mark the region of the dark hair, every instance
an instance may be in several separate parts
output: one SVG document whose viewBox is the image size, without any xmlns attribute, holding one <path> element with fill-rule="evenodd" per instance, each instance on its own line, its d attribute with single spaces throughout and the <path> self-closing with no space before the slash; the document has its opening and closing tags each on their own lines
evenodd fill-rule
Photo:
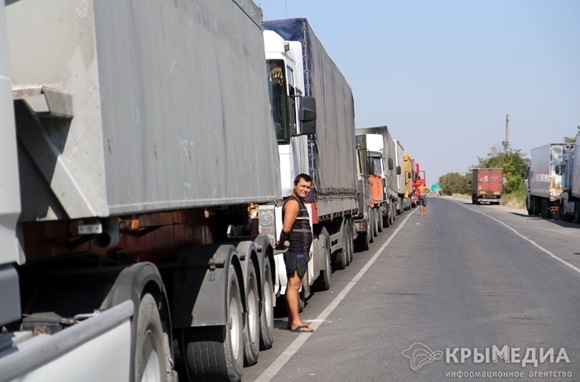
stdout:
<svg viewBox="0 0 580 382">
<path fill-rule="evenodd" d="M 312 182 L 312 178 L 308 175 L 304 173 L 300 173 L 302 174 L 297 175 L 294 180 L 294 185 L 297 185 L 300 181 L 302 179 L 306 181 L 307 182 Z"/>
</svg>

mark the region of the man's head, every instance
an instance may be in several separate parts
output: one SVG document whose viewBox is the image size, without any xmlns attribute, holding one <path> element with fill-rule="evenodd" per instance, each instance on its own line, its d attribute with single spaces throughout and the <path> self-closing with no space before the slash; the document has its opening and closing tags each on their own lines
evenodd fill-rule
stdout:
<svg viewBox="0 0 580 382">
<path fill-rule="evenodd" d="M 294 187 L 293 191 L 296 196 L 302 199 L 304 199 L 310 192 L 312 184 L 312 178 L 308 175 L 303 173 L 295 177 L 294 183 Z"/>
</svg>

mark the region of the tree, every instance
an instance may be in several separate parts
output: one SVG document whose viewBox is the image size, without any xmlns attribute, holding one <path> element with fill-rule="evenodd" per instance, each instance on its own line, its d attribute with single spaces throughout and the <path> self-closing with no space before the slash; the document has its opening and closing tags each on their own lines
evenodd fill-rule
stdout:
<svg viewBox="0 0 580 382">
<path fill-rule="evenodd" d="M 439 186 L 443 191 L 444 195 L 451 195 L 455 193 L 463 194 L 471 192 L 470 191 L 468 180 L 470 179 L 469 174 L 462 175 L 456 172 L 454 173 L 449 173 L 444 175 L 439 178 Z"/>
</svg>

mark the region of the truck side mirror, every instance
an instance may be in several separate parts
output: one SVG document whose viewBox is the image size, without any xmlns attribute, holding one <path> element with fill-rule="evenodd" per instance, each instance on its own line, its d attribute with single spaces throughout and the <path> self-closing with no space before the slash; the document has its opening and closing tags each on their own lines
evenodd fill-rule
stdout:
<svg viewBox="0 0 580 382">
<path fill-rule="evenodd" d="M 388 158 L 388 168 L 389 170 L 393 170 L 394 167 L 393 160 L 392 158 Z"/>
<path fill-rule="evenodd" d="M 314 97 L 302 97 L 301 100 L 299 114 L 299 119 L 301 123 L 301 127 L 299 133 L 296 135 L 314 135 L 316 132 L 316 103 Z"/>
<path fill-rule="evenodd" d="M 396 169 L 397 175 L 400 175 L 401 173 L 401 166 L 397 166 Z"/>
</svg>

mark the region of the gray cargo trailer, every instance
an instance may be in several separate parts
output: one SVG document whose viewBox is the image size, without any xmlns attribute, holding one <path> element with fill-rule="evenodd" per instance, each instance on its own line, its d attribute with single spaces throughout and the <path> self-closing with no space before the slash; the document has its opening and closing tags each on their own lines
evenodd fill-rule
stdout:
<svg viewBox="0 0 580 382">
<path fill-rule="evenodd" d="M 97 345 L 81 357 L 82 342 L 98 335 L 111 336 L 115 327 L 129 327 L 116 343 L 120 359 L 104 375 L 107 380 L 166 380 L 173 377 L 172 338 L 176 338 L 187 375 L 180 375 L 180 381 L 190 377 L 241 379 L 243 365 L 256 363 L 259 348 L 272 347 L 274 266 L 270 236 L 227 237 L 234 225 L 244 227 L 248 220 L 248 204 L 281 199 L 278 152 L 268 100 L 260 10 L 249 0 L 207 0 L 184 2 L 122 0 L 66 1 L 24 0 L 6 3 L 7 28 L 0 30 L 3 39 L 7 33 L 13 92 L 19 163 L 9 162 L 2 175 L 19 170 L 22 210 L 17 227 L 0 237 L 2 248 L 13 247 L 17 236 L 24 253 L 22 258 L 9 258 L 8 269 L 17 270 L 26 318 L 22 324 L 29 332 L 48 327 L 62 334 L 19 350 L 1 348 L 12 354 L 0 358 L 3 379 L 42 374 L 44 380 L 71 380 L 67 359 L 84 359 L 83 369 L 76 380 L 99 380 L 94 368 L 111 353 L 111 347 Z M 66 335 L 68 326 L 80 321 L 89 337 Z M 0 141 L 16 151 L 12 132 L 4 128 Z M 14 216 L 17 203 L 1 204 L 0 214 Z M 2 294 L 1 306 L 18 299 L 18 290 Z M 48 354 L 57 347 L 64 352 L 40 359 L 31 354 Z M 11 115 L 2 113 L 2 127 L 12 125 Z M 53 374 L 38 372 L 48 365 Z"/>
<path fill-rule="evenodd" d="M 564 143 L 554 143 L 538 147 L 531 150 L 528 172 L 528 177 L 527 182 L 528 188 L 526 204 L 529 215 L 540 215 L 545 218 L 551 218 L 553 213 L 558 213 L 560 204 L 559 200 L 562 192 L 562 174 L 556 169 L 564 164 L 564 155 L 574 146 Z"/>
</svg>

